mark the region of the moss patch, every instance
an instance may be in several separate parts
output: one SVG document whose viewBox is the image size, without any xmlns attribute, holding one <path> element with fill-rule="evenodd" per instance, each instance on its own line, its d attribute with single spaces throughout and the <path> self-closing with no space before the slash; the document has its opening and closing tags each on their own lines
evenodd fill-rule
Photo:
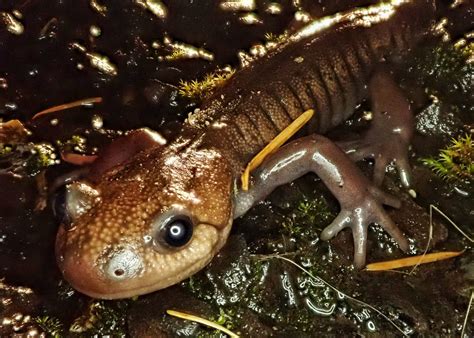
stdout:
<svg viewBox="0 0 474 338">
<path fill-rule="evenodd" d="M 440 177 L 448 181 L 455 181 L 470 184 L 474 178 L 474 144 L 471 135 L 465 135 L 452 140 L 450 145 L 446 148 L 441 150 L 437 157 L 423 158 L 422 162 L 426 165 Z"/>
</svg>

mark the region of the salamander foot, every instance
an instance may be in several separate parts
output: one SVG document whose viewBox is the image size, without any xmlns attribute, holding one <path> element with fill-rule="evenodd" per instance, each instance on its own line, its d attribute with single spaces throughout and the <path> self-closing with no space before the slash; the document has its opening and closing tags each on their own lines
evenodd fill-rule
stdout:
<svg viewBox="0 0 474 338">
<path fill-rule="evenodd" d="M 383 227 L 398 244 L 401 250 L 408 251 L 408 242 L 399 229 L 386 213 L 382 205 L 385 204 L 396 208 L 400 208 L 400 201 L 396 198 L 386 193 L 374 186 L 370 186 L 363 199 L 355 199 L 351 201 L 344 201 L 344 204 L 341 203 L 341 211 L 331 224 L 324 229 L 321 235 L 321 239 L 326 240 L 332 239 L 342 230 L 347 227 L 351 228 L 354 241 L 354 265 L 358 268 L 365 267 L 366 255 L 367 232 L 369 224 L 376 223 Z"/>
<path fill-rule="evenodd" d="M 396 167 L 398 171 L 402 185 L 407 188 L 411 185 L 411 169 L 408 158 L 408 151 L 409 145 L 398 135 L 393 132 L 387 131 L 389 133 L 382 137 L 379 130 L 372 127 L 361 140 L 348 142 L 337 143 L 346 153 L 349 157 L 355 161 L 359 161 L 366 158 L 371 158 L 375 161 L 374 170 L 374 182 L 378 187 L 382 184 L 386 171 L 387 166 L 393 163 Z"/>
<path fill-rule="evenodd" d="M 399 87 L 393 80 L 388 72 L 384 71 L 380 71 L 372 77 L 369 87 L 373 114 L 373 120 L 370 128 L 361 140 L 340 143 L 339 145 L 352 159 L 357 161 L 366 158 L 371 158 L 375 160 L 374 175 L 374 181 L 378 186 L 382 183 L 385 173 L 387 165 L 393 162 L 398 170 L 403 186 L 409 187 L 411 182 L 411 170 L 408 158 L 408 150 L 410 141 L 413 134 L 414 122 L 410 104 Z"/>
</svg>

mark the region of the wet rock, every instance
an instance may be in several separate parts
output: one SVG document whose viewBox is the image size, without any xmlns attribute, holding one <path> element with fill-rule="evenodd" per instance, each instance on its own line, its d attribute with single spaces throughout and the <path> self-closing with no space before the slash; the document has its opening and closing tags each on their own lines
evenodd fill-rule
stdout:
<svg viewBox="0 0 474 338">
<path fill-rule="evenodd" d="M 162 337 L 185 336 L 195 336 L 199 329 L 199 325 L 195 323 L 172 317 L 166 314 L 166 310 L 170 309 L 182 312 L 196 315 L 206 318 L 210 318 L 213 314 L 212 308 L 204 302 L 196 299 L 191 296 L 180 287 L 175 286 L 141 298 L 131 304 L 128 316 L 128 326 L 131 337 Z"/>
<path fill-rule="evenodd" d="M 159 81 L 151 81 L 149 85 L 148 86 L 144 88 L 144 94 L 147 100 L 152 104 L 157 105 L 162 104 L 164 99 L 168 99 L 170 95 L 171 88 L 167 85 Z"/>
<path fill-rule="evenodd" d="M 470 216 L 474 214 L 474 205 L 472 202 L 472 196 L 474 193 L 474 188 L 472 185 L 467 187 L 463 186 L 462 190 L 468 194 L 460 193 L 455 181 L 451 182 L 445 181 L 436 176 L 431 170 L 423 166 L 416 166 L 414 172 L 414 180 L 418 196 L 417 200 L 428 209 L 430 204 L 435 206 L 457 225 L 467 233 L 472 235 L 472 230 L 474 226 L 474 218 Z M 435 219 L 442 220 L 444 217 L 438 211 L 434 211 Z M 454 227 L 450 225 L 449 230 L 453 234 L 457 232 Z"/>
<path fill-rule="evenodd" d="M 427 107 L 416 116 L 416 130 L 426 136 L 438 136 L 451 137 L 456 134 L 460 130 L 462 130 L 463 124 L 456 114 L 449 110 L 448 106 L 441 104 L 436 100 Z"/>
<path fill-rule="evenodd" d="M 427 247 L 429 239 L 430 227 L 432 227 L 432 238 L 428 250 L 447 240 L 448 232 L 445 226 L 435 217 L 431 222 L 430 217 L 429 210 L 417 204 L 416 200 L 406 192 L 402 192 L 392 181 L 390 185 L 392 193 L 401 199 L 402 203 L 400 210 L 390 210 L 389 214 L 402 231 L 406 233 L 408 237 L 414 240 L 417 250 L 422 251 Z"/>
<path fill-rule="evenodd" d="M 26 335 L 35 331 L 37 335 L 41 332 L 36 326 L 33 317 L 40 309 L 40 298 L 34 293 L 32 289 L 25 287 L 18 287 L 9 285 L 0 279 L 0 336 L 11 336 L 15 334 L 21 334 Z"/>
<path fill-rule="evenodd" d="M 19 215 L 24 214 L 24 209 L 32 207 L 34 203 L 34 198 L 36 191 L 35 183 L 33 179 L 25 179 L 14 176 L 10 174 L 0 174 L 0 186 L 2 187 L 2 191 L 8 191 L 8 194 L 0 194 L 0 217 Z"/>
<path fill-rule="evenodd" d="M 465 275 L 464 277 L 469 280 L 474 280 L 474 261 L 472 256 L 466 257 L 468 258 L 463 259 L 462 269 L 465 271 Z"/>
</svg>

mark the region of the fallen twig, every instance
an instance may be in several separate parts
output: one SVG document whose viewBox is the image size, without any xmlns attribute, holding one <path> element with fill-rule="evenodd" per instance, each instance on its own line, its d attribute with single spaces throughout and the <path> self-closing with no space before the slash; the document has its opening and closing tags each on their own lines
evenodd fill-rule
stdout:
<svg viewBox="0 0 474 338">
<path fill-rule="evenodd" d="M 91 97 L 93 98 L 88 98 L 68 103 L 63 104 L 46 109 L 42 111 L 41 111 L 33 116 L 32 119 L 33 120 L 41 116 L 55 112 L 69 109 L 80 106 L 87 105 L 87 104 L 100 103 L 102 102 L 102 97 Z"/>
</svg>

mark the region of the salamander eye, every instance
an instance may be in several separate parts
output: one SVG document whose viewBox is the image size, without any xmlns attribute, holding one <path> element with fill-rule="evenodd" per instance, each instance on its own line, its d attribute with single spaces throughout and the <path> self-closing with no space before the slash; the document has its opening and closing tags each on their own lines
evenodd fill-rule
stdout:
<svg viewBox="0 0 474 338">
<path fill-rule="evenodd" d="M 178 216 L 170 219 L 162 228 L 160 232 L 160 236 L 162 240 L 169 246 L 173 248 L 181 247 L 185 245 L 189 242 L 192 237 L 193 233 L 193 224 L 190 218 L 186 216 Z"/>
<path fill-rule="evenodd" d="M 63 185 L 58 188 L 53 196 L 52 205 L 53 213 L 57 221 L 62 224 L 67 229 L 71 227 L 72 220 L 67 209 L 67 194 L 68 192 L 67 185 Z"/>
<path fill-rule="evenodd" d="M 95 203 L 99 202 L 100 198 L 99 192 L 87 184 L 79 182 L 72 183 L 63 185 L 57 189 L 52 201 L 53 212 L 58 222 L 62 224 L 66 230 L 72 230 L 75 220 L 82 215 L 90 210 Z"/>
</svg>

